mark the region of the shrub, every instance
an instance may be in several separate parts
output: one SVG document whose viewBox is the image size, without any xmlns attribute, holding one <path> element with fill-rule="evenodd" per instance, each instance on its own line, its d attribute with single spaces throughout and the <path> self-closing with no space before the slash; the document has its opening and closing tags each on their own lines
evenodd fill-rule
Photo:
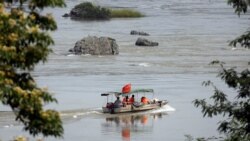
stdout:
<svg viewBox="0 0 250 141">
<path fill-rule="evenodd" d="M 137 11 L 130 9 L 115 9 L 111 10 L 111 17 L 114 18 L 131 18 L 141 17 L 145 16 L 141 13 Z"/>
</svg>

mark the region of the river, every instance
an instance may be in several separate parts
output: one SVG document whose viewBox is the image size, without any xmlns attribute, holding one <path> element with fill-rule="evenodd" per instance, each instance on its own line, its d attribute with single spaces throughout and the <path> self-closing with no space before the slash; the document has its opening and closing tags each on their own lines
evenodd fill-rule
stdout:
<svg viewBox="0 0 250 141">
<path fill-rule="evenodd" d="M 236 49 L 228 46 L 229 41 L 240 35 L 249 28 L 249 15 L 238 17 L 230 6 L 223 0 L 92 0 L 97 4 L 109 7 L 123 7 L 136 9 L 147 16 L 142 18 L 119 18 L 106 21 L 74 21 L 68 18 L 61 17 L 82 0 L 66 0 L 67 8 L 45 9 L 45 12 L 52 12 L 58 24 L 58 30 L 51 34 L 55 41 L 55 45 L 51 47 L 54 51 L 45 64 L 39 64 L 32 73 L 40 87 L 46 87 L 52 92 L 60 103 L 47 105 L 46 108 L 53 108 L 61 112 L 65 131 L 63 139 L 48 138 L 44 140 L 58 140 L 73 141 L 84 140 L 93 141 L 106 140 L 113 141 L 126 140 L 145 141 L 158 140 L 181 141 L 186 139 L 185 135 L 191 135 L 195 137 L 207 137 L 219 134 L 216 130 L 218 121 L 223 117 L 203 118 L 200 108 L 194 108 L 192 101 L 197 98 L 208 98 L 213 92 L 213 88 L 201 86 L 202 82 L 208 80 L 213 81 L 218 88 L 222 89 L 232 97 L 236 96 L 235 92 L 231 90 L 216 76 L 219 70 L 218 66 L 207 65 L 214 60 L 220 60 L 226 62 L 227 67 L 237 66 L 239 70 L 249 67 L 248 63 L 250 54 L 249 50 L 240 48 Z M 113 115 L 103 114 L 100 110 L 106 99 L 100 96 L 101 93 L 109 91 L 120 91 L 123 85 L 131 83 L 133 88 L 153 88 L 158 99 L 165 99 L 169 100 L 169 105 L 158 110 L 132 114 Z M 89 35 L 113 37 L 117 41 L 120 51 L 119 55 L 114 56 L 68 55 L 68 50 L 74 46 L 75 42 Z M 14 117 L 6 106 L 0 106 L 1 110 L 0 115 L 0 137 L 3 141 L 13 139 L 13 136 L 24 135 L 33 140 L 26 132 L 22 131 L 22 126 L 14 121 Z M 138 36 L 129 35 L 131 30 L 141 30 L 151 34 L 148 39 L 159 42 L 159 47 L 138 47 L 134 45 Z"/>
</svg>

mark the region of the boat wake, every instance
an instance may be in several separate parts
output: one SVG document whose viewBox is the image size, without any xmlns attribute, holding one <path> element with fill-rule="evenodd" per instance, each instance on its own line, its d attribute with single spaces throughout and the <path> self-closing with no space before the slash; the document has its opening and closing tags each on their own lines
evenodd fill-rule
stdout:
<svg viewBox="0 0 250 141">
<path fill-rule="evenodd" d="M 63 123 L 70 123 L 81 119 L 85 117 L 95 116 L 97 115 L 101 115 L 102 113 L 101 108 L 98 108 L 94 109 L 79 109 L 69 110 L 61 111 L 59 112 Z M 19 122 L 15 121 L 15 114 L 11 111 L 0 111 L 0 128 L 8 128 L 16 126 L 21 126 L 23 125 Z"/>
<path fill-rule="evenodd" d="M 152 110 L 151 113 L 159 113 L 170 112 L 174 112 L 175 110 L 175 108 L 174 108 L 169 105 L 164 105 L 164 106 L 158 109 Z"/>
<path fill-rule="evenodd" d="M 100 118 L 104 118 L 112 116 L 127 115 L 132 115 L 151 114 L 157 114 L 162 113 L 167 114 L 170 112 L 176 111 L 175 110 L 175 108 L 174 108 L 169 105 L 164 105 L 164 106 L 158 109 L 141 112 L 133 113 L 115 114 L 113 115 L 109 114 L 105 114 L 103 113 L 101 108 L 85 109 L 78 109 L 61 111 L 60 114 L 62 120 L 64 124 L 75 122 L 87 117 Z M 15 121 L 15 117 L 14 113 L 10 111 L 5 111 L 7 112 L 0 112 L 0 128 L 8 128 L 16 126 L 21 126 L 21 123 Z"/>
<path fill-rule="evenodd" d="M 65 123 L 71 121 L 78 120 L 76 119 L 81 119 L 85 117 L 97 116 L 103 114 L 101 108 L 97 108 L 93 109 L 83 109 L 69 110 L 61 111 L 60 114 L 61 117 L 64 122 Z"/>
</svg>

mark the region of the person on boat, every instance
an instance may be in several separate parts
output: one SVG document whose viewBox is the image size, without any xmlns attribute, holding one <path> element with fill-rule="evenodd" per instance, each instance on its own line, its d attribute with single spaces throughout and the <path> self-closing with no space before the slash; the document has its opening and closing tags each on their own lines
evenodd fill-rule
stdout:
<svg viewBox="0 0 250 141">
<path fill-rule="evenodd" d="M 133 96 L 129 99 L 128 103 L 130 104 L 134 103 L 135 99 L 134 101 L 134 95 L 131 95 Z"/>
<path fill-rule="evenodd" d="M 118 96 L 115 102 L 114 101 L 114 106 L 115 108 L 119 108 L 123 105 L 119 97 Z"/>
<path fill-rule="evenodd" d="M 145 97 L 144 96 L 141 98 L 141 102 L 144 104 L 148 104 L 149 102 L 149 100 Z"/>
<path fill-rule="evenodd" d="M 129 100 L 128 96 L 127 96 L 125 97 L 124 97 L 122 102 L 125 104 L 128 104 Z"/>
</svg>

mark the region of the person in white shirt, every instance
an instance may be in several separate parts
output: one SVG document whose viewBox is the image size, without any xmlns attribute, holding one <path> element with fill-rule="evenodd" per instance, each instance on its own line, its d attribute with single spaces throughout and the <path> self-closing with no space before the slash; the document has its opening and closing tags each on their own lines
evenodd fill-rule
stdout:
<svg viewBox="0 0 250 141">
<path fill-rule="evenodd" d="M 119 97 L 117 97 L 116 101 L 114 103 L 114 108 L 119 108 L 123 105 Z"/>
</svg>

